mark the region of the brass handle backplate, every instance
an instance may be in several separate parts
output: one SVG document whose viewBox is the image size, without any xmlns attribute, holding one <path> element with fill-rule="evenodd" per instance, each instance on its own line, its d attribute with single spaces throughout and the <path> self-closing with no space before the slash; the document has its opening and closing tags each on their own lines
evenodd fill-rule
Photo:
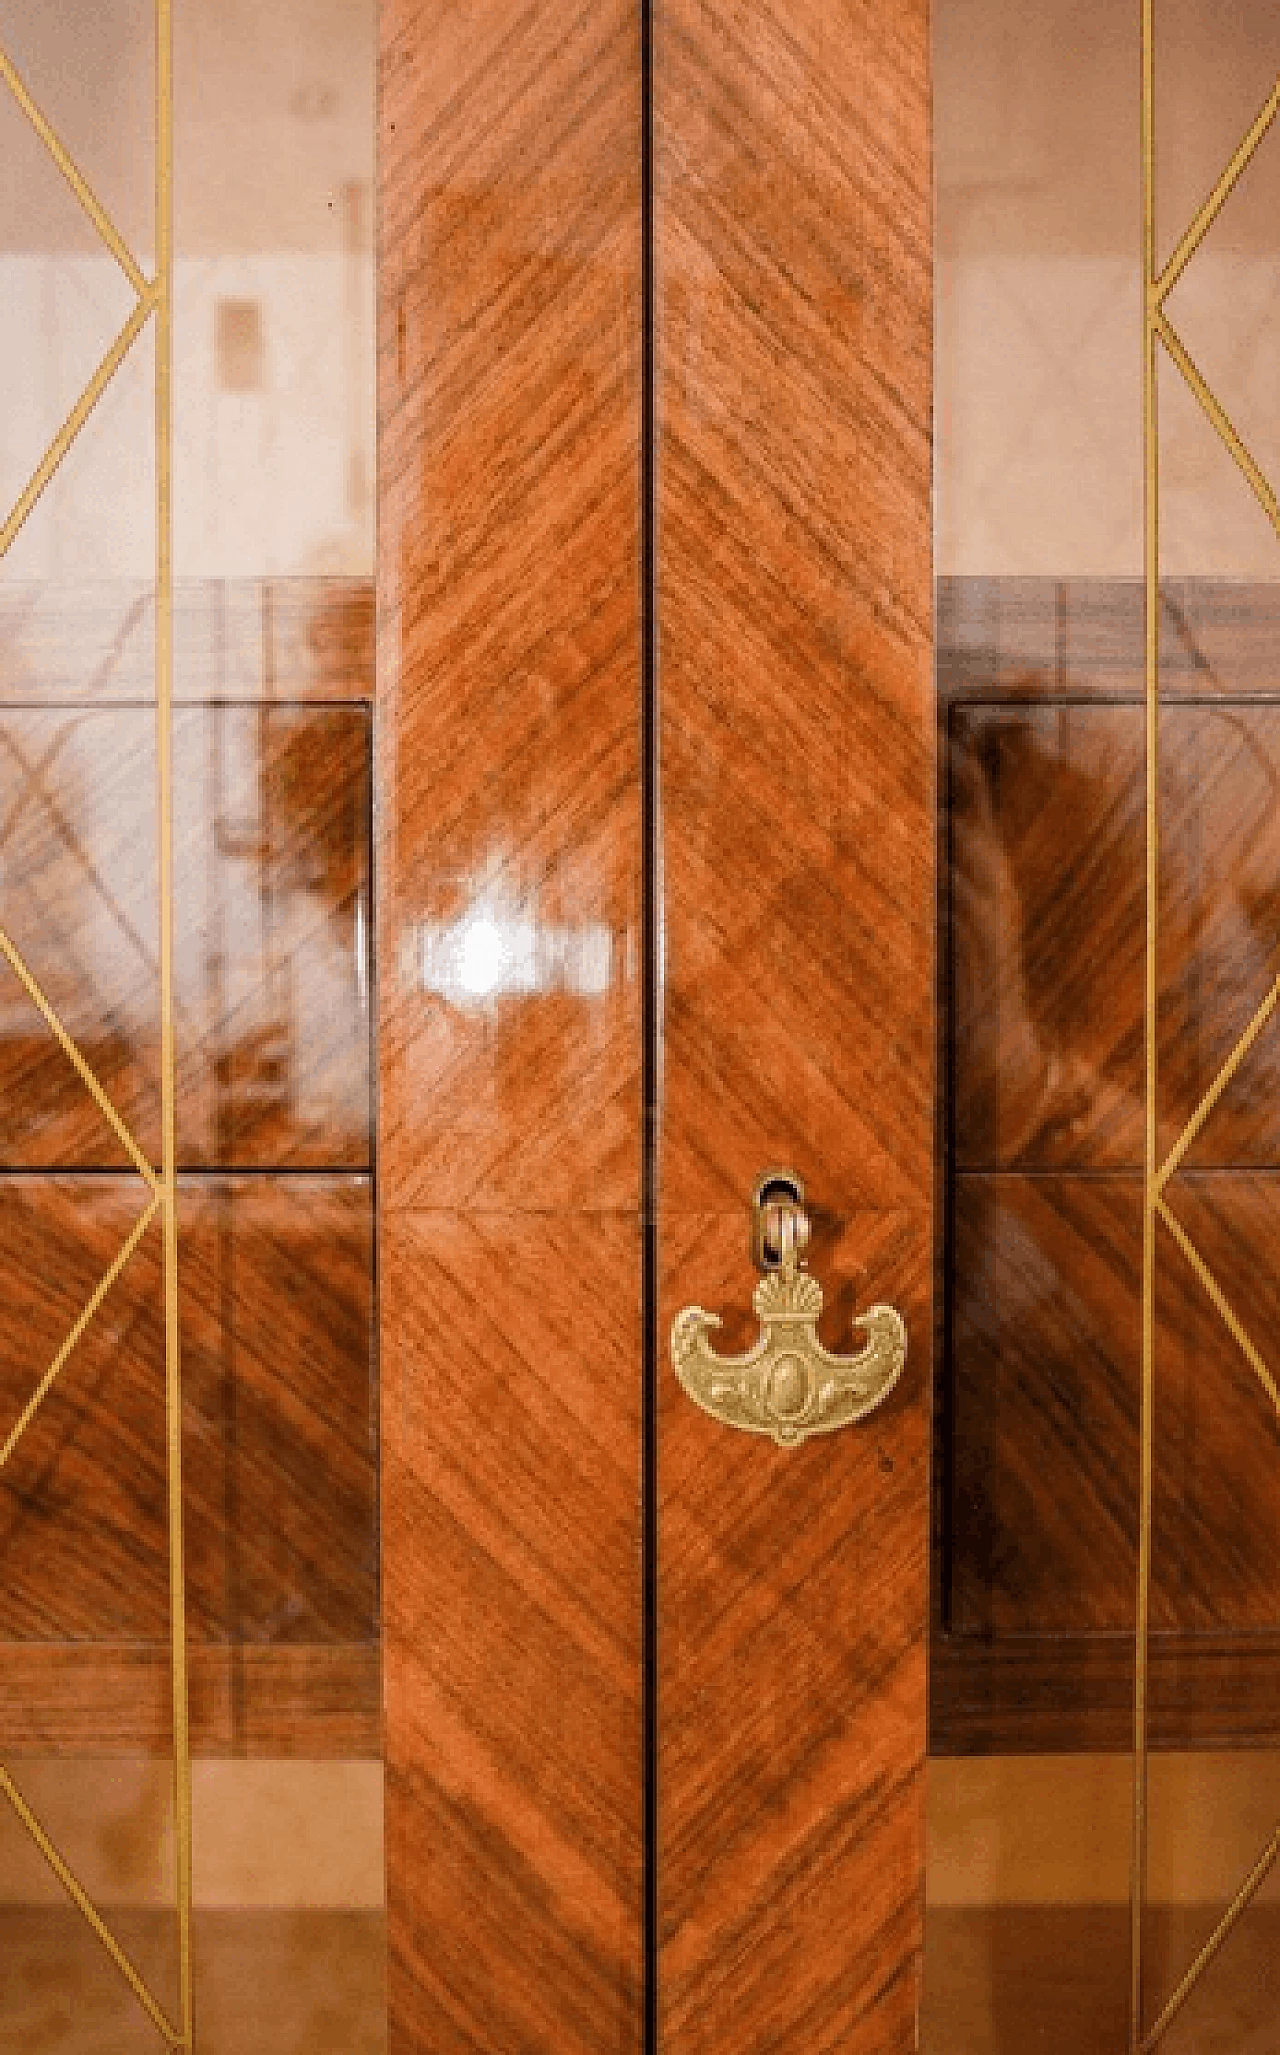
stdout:
<svg viewBox="0 0 1280 2055">
<path fill-rule="evenodd" d="M 853 1323 L 869 1336 L 866 1346 L 851 1356 L 834 1355 L 819 1341 L 816 1330 L 824 1302 L 821 1286 L 801 1265 L 810 1234 L 802 1183 L 791 1172 L 768 1172 L 758 1181 L 753 1199 L 753 1256 L 763 1274 L 752 1299 L 763 1332 L 751 1348 L 739 1356 L 721 1356 L 707 1338 L 723 1322 L 698 1306 L 685 1307 L 675 1318 L 671 1333 L 672 1361 L 681 1385 L 695 1403 L 724 1424 L 771 1437 L 780 1445 L 792 1446 L 860 1420 L 881 1404 L 901 1376 L 908 1345 L 902 1314 L 888 1305 L 873 1305 Z"/>
</svg>

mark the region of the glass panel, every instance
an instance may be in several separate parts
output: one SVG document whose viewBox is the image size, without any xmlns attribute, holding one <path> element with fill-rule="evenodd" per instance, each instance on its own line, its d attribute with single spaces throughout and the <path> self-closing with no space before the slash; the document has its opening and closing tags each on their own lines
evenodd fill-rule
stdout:
<svg viewBox="0 0 1280 2055">
<path fill-rule="evenodd" d="M 386 2041 L 370 1051 L 370 709 L 373 655 L 373 0 L 184 0 L 173 12 L 173 184 L 156 163 L 158 0 L 11 0 L 0 22 L 0 355 L 6 394 L 1 446 L 0 667 L 0 1324 L 0 2046 L 69 2055 L 162 2049 L 192 1990 L 197 2055 L 257 2055 L 265 2032 L 282 2055 L 374 2055 Z M 190 1801 L 174 1774 L 171 1464 L 175 1431 L 181 1446 Z M 172 1007 L 161 1006 L 162 848 L 172 836 Z M 172 434 L 161 434 L 155 403 L 166 306 L 173 313 Z M 191 1950 L 180 1931 L 182 1819 L 189 1801 L 193 1855 Z M 164 1217 L 177 1231 L 177 1341 L 166 1332 Z M 174 1177 L 163 1176 L 163 1079 L 170 1064 L 177 1113 Z M 172 487 L 172 584 L 156 576 L 164 483 Z M 172 206 L 173 264 L 157 277 L 157 220 Z M 160 741 L 172 740 L 172 792 L 157 805 Z"/>
<path fill-rule="evenodd" d="M 146 668 L 145 701 L 154 702 L 155 363 L 139 319 L 138 283 L 152 267 L 154 31 L 146 4 L 109 0 L 91 9 L 10 5 L 0 23 L 0 48 L 10 69 L 0 90 L 0 355 L 6 395 L 0 441 L 0 699 L 0 924 L 9 958 L 0 974 L 0 1307 L 0 1961 L 0 2042 L 13 2048 L 159 2050 L 158 2017 L 179 2018 L 162 1265 L 149 1188 L 131 1164 L 123 1128 L 152 1153 L 157 1072 L 155 711 L 125 716 L 96 749 L 79 713 L 84 701 L 109 695 L 122 657 Z M 106 1118 L 58 1034 L 105 1089 L 118 1124 Z M 65 174 L 74 166 L 105 214 L 95 223 Z M 132 280 L 100 232 L 104 218 L 127 243 Z M 88 1163 L 112 1168 L 108 1176 L 51 1175 Z M 83 400 L 84 423 L 74 439 L 58 435 Z"/>
<path fill-rule="evenodd" d="M 256 1177 L 188 1178 L 182 1211 L 192 1672 L 207 1679 L 211 1720 L 194 1735 L 195 1998 L 200 2050 L 251 2055 L 269 2019 L 272 2046 L 302 2055 L 374 2055 L 385 2043 L 375 1384 L 371 1356 L 372 1212 L 368 1177 L 280 1175 L 305 1169 L 359 1172 L 371 1162 L 369 1019 L 370 732 L 373 568 L 373 182 L 375 11 L 373 0 L 291 0 L 266 8 L 241 0 L 192 0 L 175 11 L 175 592 L 178 946 L 180 1143 L 186 1164 L 257 1170 Z"/>
<path fill-rule="evenodd" d="M 1155 270 L 1160 280 L 1151 413 L 1144 421 L 1142 10 L 1051 0 L 943 0 L 936 12 L 938 235 L 938 668 L 946 767 L 942 914 L 947 1106 L 939 1418 L 925 2045 L 936 2055 L 1157 2045 L 1186 2055 L 1274 2046 L 1280 1913 L 1280 1393 L 1278 1051 L 1275 977 L 1280 890 L 1277 555 L 1280 128 L 1274 127 L 1280 7 L 1257 0 L 1223 14 L 1198 0 L 1153 0 Z M 1239 183 L 1201 239 L 1182 238 L 1241 145 Z M 1131 1839 L 1136 1789 L 1146 1825 L 1134 1957 Z M 1148 799 L 1160 839 L 1154 899 L 1147 894 Z M 1135 1684 L 1147 1689 L 1135 1756 Z"/>
</svg>

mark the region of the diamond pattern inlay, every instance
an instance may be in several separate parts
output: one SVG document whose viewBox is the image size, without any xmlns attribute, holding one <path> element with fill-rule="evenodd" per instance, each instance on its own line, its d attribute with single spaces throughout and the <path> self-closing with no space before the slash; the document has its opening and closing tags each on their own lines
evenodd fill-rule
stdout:
<svg viewBox="0 0 1280 2055">
<path fill-rule="evenodd" d="M 1159 892 L 1157 769 L 1160 696 L 1159 607 L 1160 552 L 1157 357 L 1161 348 L 1175 366 L 1275 531 L 1280 535 L 1280 498 L 1167 315 L 1166 304 L 1280 112 L 1279 80 L 1161 270 L 1155 263 L 1155 0 L 1143 0 L 1144 87 L 1143 91 L 1145 295 L 1144 392 L 1147 768 L 1147 1124 L 1143 1290 L 1142 1477 L 1135 1716 L 1134 1873 L 1130 2045 L 1133 2055 L 1144 2055 L 1158 2045 L 1268 1876 L 1280 1852 L 1279 1825 L 1214 1929 L 1150 2025 L 1144 2020 L 1143 1931 L 1148 1810 L 1147 1773 L 1148 1676 L 1152 1561 L 1152 1489 L 1155 1380 L 1155 1274 L 1158 1226 L 1165 1228 L 1280 1418 L 1280 1387 L 1242 1319 L 1171 1203 L 1171 1189 L 1188 1152 L 1278 1004 L 1280 977 L 1271 985 L 1163 1161 L 1156 1146 L 1156 1017 L 1160 999 L 1156 924 Z"/>
<path fill-rule="evenodd" d="M 169 319 L 171 258 L 169 148 L 172 89 L 170 0 L 156 0 L 158 64 L 157 110 L 162 147 L 157 151 L 157 226 L 161 249 L 155 278 L 148 279 L 101 202 L 5 52 L 0 49 L 0 76 L 130 286 L 135 302 L 0 525 L 0 557 L 5 556 L 133 346 L 155 315 L 157 371 L 158 617 L 156 699 L 161 777 L 161 974 L 166 1110 L 163 1170 L 154 1169 L 11 938 L 0 928 L 0 950 L 143 1182 L 148 1196 L 142 1212 L 94 1288 L 0 1444 L 0 1470 L 7 1464 L 157 1217 L 164 1230 L 170 1562 L 180 1976 L 181 2025 L 173 2023 L 20 1792 L 9 1771 L 0 1765 L 0 1791 L 167 2045 L 190 2049 L 192 2042 L 190 1946 L 190 1814 L 181 1521 L 180 1418 L 176 1308 L 176 1181 L 174 1176 L 169 755 L 172 577 L 169 541 L 168 446 Z"/>
</svg>

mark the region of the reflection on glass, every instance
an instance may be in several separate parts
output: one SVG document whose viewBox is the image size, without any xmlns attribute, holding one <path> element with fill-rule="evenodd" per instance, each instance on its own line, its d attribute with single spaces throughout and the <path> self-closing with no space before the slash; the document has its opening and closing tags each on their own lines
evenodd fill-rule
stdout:
<svg viewBox="0 0 1280 2055">
<path fill-rule="evenodd" d="M 1052 0 L 945 0 L 937 23 L 939 687 L 946 738 L 947 1215 L 938 1461 L 944 1511 L 937 1543 L 925 2046 L 937 2055 L 1131 2046 L 1131 1836 L 1142 1387 L 1143 1170 L 1147 1101 L 1146 726 L 1138 12 Z M 1155 1258 L 1146 1877 L 1141 1918 L 1143 2034 L 1181 2055 L 1276 2045 L 1279 1616 L 1280 1140 L 1276 1119 L 1280 1027 L 1268 1010 L 1280 928 L 1276 692 L 1280 570 L 1274 522 L 1168 353 L 1159 371 L 1158 1002 L 1153 1014 L 1156 1148 L 1171 1166 Z M 1261 471 L 1275 484 L 1279 135 L 1271 133 L 1169 296 L 1165 310 Z M 1272 0 L 1217 13 L 1198 0 L 1155 0 L 1157 268 L 1164 264 L 1275 85 L 1280 25 Z"/>
</svg>

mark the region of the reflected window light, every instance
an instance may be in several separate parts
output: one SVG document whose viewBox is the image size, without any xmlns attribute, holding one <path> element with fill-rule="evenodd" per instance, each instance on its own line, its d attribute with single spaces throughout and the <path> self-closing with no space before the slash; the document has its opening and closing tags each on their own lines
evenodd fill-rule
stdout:
<svg viewBox="0 0 1280 2055">
<path fill-rule="evenodd" d="M 479 902 L 453 922 L 419 921 L 405 935 L 402 959 L 409 984 L 461 1006 L 483 1005 L 502 997 L 527 997 L 559 991 L 582 997 L 597 997 L 608 991 L 613 976 L 613 943 L 610 929 L 601 922 L 574 926 L 547 924 Z"/>
</svg>

